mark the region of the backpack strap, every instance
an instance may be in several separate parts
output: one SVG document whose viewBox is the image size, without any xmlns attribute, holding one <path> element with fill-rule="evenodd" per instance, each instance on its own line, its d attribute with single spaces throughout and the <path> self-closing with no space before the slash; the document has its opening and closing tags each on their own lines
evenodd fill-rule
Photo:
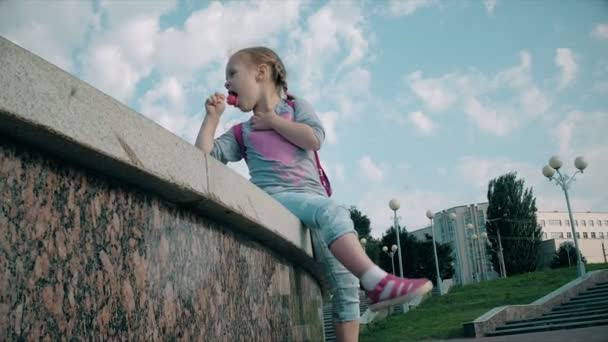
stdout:
<svg viewBox="0 0 608 342">
<path fill-rule="evenodd" d="M 241 155 L 247 161 L 246 148 L 244 144 L 243 133 L 243 123 L 238 123 L 240 124 L 237 124 L 232 127 L 233 133 L 238 144 L 240 149 Z"/>
<path fill-rule="evenodd" d="M 317 168 L 322 186 L 324 187 L 329 197 L 331 197 L 332 193 L 332 190 L 330 182 L 328 177 L 326 173 L 322 167 L 319 159 L 318 152 L 314 150 L 315 159 Z M 294 111 L 295 114 L 295 102 L 292 100 L 290 100 L 288 98 L 287 102 Z"/>
</svg>

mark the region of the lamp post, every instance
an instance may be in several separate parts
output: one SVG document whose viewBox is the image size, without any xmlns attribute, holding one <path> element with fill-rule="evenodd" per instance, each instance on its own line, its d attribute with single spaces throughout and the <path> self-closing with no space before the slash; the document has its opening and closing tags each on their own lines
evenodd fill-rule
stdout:
<svg viewBox="0 0 608 342">
<path fill-rule="evenodd" d="M 390 256 L 391 260 L 392 270 L 392 274 L 395 275 L 394 256 L 394 255 L 398 248 L 397 245 L 393 244 L 391 247 L 390 252 L 389 249 L 387 246 L 383 246 L 382 251 L 386 253 Z"/>
<path fill-rule="evenodd" d="M 567 174 L 559 172 L 563 162 L 556 156 L 552 156 L 549 161 L 549 165 L 545 165 L 542 170 L 543 175 L 551 181 L 554 180 L 557 185 L 561 187 L 565 195 L 571 226 L 572 233 L 578 260 L 577 265 L 578 276 L 581 277 L 585 274 L 585 269 L 578 244 L 578 240 L 570 204 L 568 190 L 577 173 L 583 173 L 584 169 L 589 165 L 584 158 L 580 156 L 575 159 L 574 164 L 577 170 L 570 178 Z M 557 172 L 557 177 L 554 176 Z"/>
<path fill-rule="evenodd" d="M 477 250 L 477 241 L 478 237 L 475 233 L 473 224 L 469 223 L 466 225 L 467 231 L 471 233 L 470 238 L 472 249 L 473 260 L 475 268 L 476 278 L 477 282 L 480 282 L 480 274 L 482 273 L 481 269 L 479 265 L 479 260 Z"/>
<path fill-rule="evenodd" d="M 503 249 L 501 240 L 500 229 L 498 226 L 496 229 L 497 234 L 497 238 L 499 246 L 498 245 L 499 251 L 498 250 L 499 254 L 498 253 L 500 267 L 501 269 L 501 277 L 506 278 L 507 278 L 506 265 L 505 267 Z M 486 232 L 484 236 L 484 237 L 488 246 L 494 251 L 496 252 L 497 251 L 492 248 L 491 248 L 491 244 L 487 238 L 488 236 Z M 495 218 L 497 219 L 486 220 L 486 224 L 490 222 L 496 221 L 503 220 L 504 216 L 503 218 Z"/>
<path fill-rule="evenodd" d="M 456 226 L 457 224 L 456 219 L 457 221 L 457 215 L 453 212 L 448 215 L 450 220 L 453 225 L 454 239 L 456 247 L 456 263 L 458 267 L 458 275 L 461 286 L 464 282 L 462 264 L 460 252 L 460 241 L 458 237 L 458 230 Z"/>
<path fill-rule="evenodd" d="M 426 214 L 427 218 L 431 221 L 431 227 L 433 243 L 433 248 L 435 260 L 436 272 L 436 279 L 437 287 L 439 290 L 439 295 L 442 295 L 442 281 L 440 275 L 439 267 L 438 262 L 438 257 L 436 247 L 436 245 L 434 227 L 433 220 L 434 214 L 431 210 L 427 210 Z"/>
<path fill-rule="evenodd" d="M 504 263 L 504 259 L 503 250 L 500 237 L 500 232 L 497 230 L 498 235 L 499 249 L 495 250 L 491 245 L 490 241 L 489 241 L 487 232 L 483 232 L 481 233 L 481 237 L 489 248 L 497 254 L 499 261 L 500 274 L 501 278 L 506 278 L 506 269 Z"/>
<path fill-rule="evenodd" d="M 400 230 L 398 222 L 397 214 L 397 210 L 400 208 L 400 204 L 398 200 L 396 199 L 391 199 L 389 202 L 389 208 L 394 211 L 394 224 L 396 231 L 397 238 L 398 254 L 398 258 L 400 274 L 400 277 L 403 278 L 402 251 L 401 253 L 402 248 L 400 242 Z"/>
</svg>

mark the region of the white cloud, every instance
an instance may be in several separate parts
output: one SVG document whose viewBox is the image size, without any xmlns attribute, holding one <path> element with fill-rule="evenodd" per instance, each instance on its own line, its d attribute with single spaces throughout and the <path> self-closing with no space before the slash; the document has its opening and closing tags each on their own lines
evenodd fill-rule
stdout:
<svg viewBox="0 0 608 342">
<path fill-rule="evenodd" d="M 526 178 L 526 186 L 530 186 L 530 182 L 536 179 L 540 179 L 542 165 L 535 167 L 524 163 L 503 158 L 486 159 L 470 156 L 460 157 L 456 168 L 458 175 L 467 183 L 481 190 L 485 190 L 490 180 L 509 172 L 518 172 L 518 177 Z"/>
<path fill-rule="evenodd" d="M 136 69 L 135 65 L 129 62 L 120 47 L 113 45 L 101 45 L 90 51 L 85 60 L 83 73 L 84 79 L 92 84 L 98 89 L 107 93 L 120 101 L 126 102 L 131 97 L 138 82 L 143 75 L 141 71 Z"/>
<path fill-rule="evenodd" d="M 608 39 L 608 24 L 597 24 L 594 28 L 592 32 L 592 36 L 598 39 Z"/>
<path fill-rule="evenodd" d="M 343 115 L 348 113 L 357 108 L 353 104 L 358 96 L 367 96 L 370 75 L 368 71 L 358 65 L 368 54 L 369 43 L 366 38 L 365 25 L 365 18 L 360 7 L 354 2 L 343 2 L 335 1 L 327 4 L 307 18 L 304 28 L 296 27 L 289 34 L 290 46 L 284 59 L 290 72 L 290 67 L 297 68 L 298 92 L 314 103 L 331 93 L 332 97 L 336 98 L 339 105 L 338 112 Z M 290 78 L 291 83 L 295 78 Z"/>
<path fill-rule="evenodd" d="M 594 83 L 592 90 L 595 92 L 602 94 L 608 95 L 608 81 L 598 81 Z"/>
<path fill-rule="evenodd" d="M 486 10 L 489 13 L 487 14 L 493 15 L 495 9 L 498 1 L 496 0 L 485 0 L 484 3 Z"/>
<path fill-rule="evenodd" d="M 573 111 L 568 114 L 567 118 L 562 121 L 557 125 L 556 129 L 552 131 L 553 138 L 558 142 L 559 146 L 559 153 L 563 155 L 564 154 L 568 153 L 568 152 L 576 124 L 583 118 L 583 114 L 577 111 Z"/>
<path fill-rule="evenodd" d="M 431 7 L 439 4 L 439 1 L 435 0 L 391 0 L 389 6 L 389 13 L 394 16 L 398 16 L 409 15 L 413 14 L 416 10 L 421 9 L 427 7 Z"/>
<path fill-rule="evenodd" d="M 364 175 L 371 181 L 375 183 L 382 183 L 384 179 L 384 171 L 368 156 L 363 156 L 358 162 L 360 168 Z"/>
<path fill-rule="evenodd" d="M 337 163 L 335 166 L 335 170 L 334 175 L 335 175 L 337 180 L 341 182 L 344 182 L 345 180 L 345 168 L 343 164 Z"/>
<path fill-rule="evenodd" d="M 393 211 L 389 208 L 388 203 L 393 197 L 400 202 L 400 209 L 396 212 L 401 226 L 405 225 L 407 231 L 412 231 L 428 225 L 429 222 L 424 213 L 430 209 L 437 211 L 453 206 L 457 204 L 453 199 L 449 199 L 443 194 L 434 192 L 417 190 L 405 192 L 396 191 L 392 188 L 382 187 L 373 187 L 371 190 L 364 194 L 361 199 L 356 205 L 362 212 L 370 218 L 372 231 L 371 235 L 379 239 L 385 231 L 393 225 L 394 221 L 394 216 Z"/>
<path fill-rule="evenodd" d="M 365 107 L 372 101 L 369 87 L 371 82 L 371 75 L 369 71 L 361 67 L 355 67 L 341 76 L 332 86 L 333 90 L 326 89 L 324 92 L 331 91 L 339 113 L 344 117 L 349 118 L 366 111 Z"/>
<path fill-rule="evenodd" d="M 159 44 L 157 58 L 161 71 L 168 73 L 187 74 L 214 62 L 218 60 L 226 60 L 229 54 L 242 47 L 252 45 L 269 44 L 273 37 L 293 27 L 297 22 L 300 6 L 300 1 L 273 2 L 269 1 L 255 1 L 251 2 L 213 2 L 206 8 L 192 13 L 185 22 L 183 29 L 170 28 L 162 32 L 159 36 Z"/>
<path fill-rule="evenodd" d="M 335 144 L 337 141 L 337 136 L 335 131 L 338 115 L 337 113 L 333 112 L 327 112 L 323 113 L 319 113 L 319 117 L 322 123 L 325 133 L 325 142 L 329 144 Z"/>
<path fill-rule="evenodd" d="M 82 45 L 88 32 L 98 26 L 99 18 L 95 13 L 91 2 L 79 1 L 50 1 L 46 2 L 11 0 L 7 1 L 0 1 L 0 34 L 10 40 L 47 60 L 61 68 L 70 72 L 75 72 L 75 65 L 72 59 L 73 50 Z"/>
<path fill-rule="evenodd" d="M 421 71 L 416 71 L 407 76 L 407 80 L 412 90 L 425 104 L 431 111 L 442 111 L 448 109 L 457 99 L 457 98 L 454 92 L 446 87 L 447 83 L 452 81 L 452 75 L 447 75 L 439 79 L 429 78 L 423 78 Z"/>
<path fill-rule="evenodd" d="M 197 115 L 190 116 L 186 111 L 186 104 L 183 86 L 176 78 L 167 78 L 158 83 L 155 87 L 146 92 L 139 101 L 141 112 L 148 117 L 171 132 L 187 141 L 194 143 L 202 122 L 202 118 Z"/>
<path fill-rule="evenodd" d="M 536 85 L 531 76 L 532 59 L 528 51 L 521 51 L 520 56 L 520 63 L 515 66 L 502 70 L 493 75 L 487 75 L 473 69 L 465 73 L 459 72 L 448 73 L 437 77 L 423 77 L 421 70 L 406 75 L 406 80 L 415 96 L 421 101 L 430 112 L 463 112 L 483 132 L 495 135 L 503 136 L 508 134 L 526 120 L 530 120 L 546 112 L 550 106 L 551 102 L 547 95 Z"/>
<path fill-rule="evenodd" d="M 409 113 L 409 119 L 416 127 L 419 132 L 426 135 L 429 135 L 434 133 L 436 129 L 436 125 L 430 118 L 420 111 L 419 111 Z"/>
<path fill-rule="evenodd" d="M 572 82 L 576 76 L 578 69 L 575 56 L 571 49 L 565 48 L 559 48 L 556 50 L 555 63 L 560 69 L 561 73 L 559 85 L 560 89 L 564 88 Z"/>
</svg>

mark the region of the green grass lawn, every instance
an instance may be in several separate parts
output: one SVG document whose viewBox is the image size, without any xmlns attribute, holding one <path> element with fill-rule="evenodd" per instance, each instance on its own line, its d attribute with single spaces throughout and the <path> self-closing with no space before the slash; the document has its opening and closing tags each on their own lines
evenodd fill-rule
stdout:
<svg viewBox="0 0 608 342">
<path fill-rule="evenodd" d="M 453 287 L 448 294 L 440 297 L 436 296 L 428 299 L 422 304 L 407 314 L 391 316 L 384 320 L 372 323 L 360 336 L 360 341 L 410 341 L 415 340 L 464 337 L 462 323 L 472 321 L 494 307 L 515 304 L 529 304 L 572 280 L 576 277 L 576 267 L 563 269 L 535 272 L 492 281 L 488 281 L 477 284 Z M 587 271 L 608 268 L 608 264 L 587 264 Z"/>
</svg>

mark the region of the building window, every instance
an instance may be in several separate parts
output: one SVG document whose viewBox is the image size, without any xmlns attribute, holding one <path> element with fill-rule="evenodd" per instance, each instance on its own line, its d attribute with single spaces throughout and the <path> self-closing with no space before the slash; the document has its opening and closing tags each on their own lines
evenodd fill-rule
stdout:
<svg viewBox="0 0 608 342">
<path fill-rule="evenodd" d="M 599 233 L 599 238 L 602 239 L 604 238 L 604 232 L 599 232 L 598 235 Z"/>
<path fill-rule="evenodd" d="M 608 220 L 604 220 L 604 225 L 607 226 L 608 226 Z"/>
<path fill-rule="evenodd" d="M 587 226 L 586 223 L 586 221 L 585 220 L 581 220 L 582 227 L 583 226 Z"/>
<path fill-rule="evenodd" d="M 589 220 L 589 225 L 592 227 L 594 227 L 594 221 L 593 220 Z"/>
<path fill-rule="evenodd" d="M 602 221 L 601 220 L 597 220 L 597 224 L 600 228 L 602 225 Z"/>
<path fill-rule="evenodd" d="M 567 235 L 566 235 L 568 239 L 571 239 L 572 238 L 572 234 L 569 232 L 567 232 Z"/>
<path fill-rule="evenodd" d="M 540 225 L 543 227 L 545 227 L 545 220 L 540 220 Z"/>
<path fill-rule="evenodd" d="M 545 231 L 543 234 L 544 239 L 546 240 L 547 238 L 547 234 Z"/>
<path fill-rule="evenodd" d="M 588 239 L 588 233 L 587 232 L 583 232 L 583 239 Z"/>
<path fill-rule="evenodd" d="M 574 220 L 575 227 L 576 225 L 578 228 L 579 225 L 578 220 Z"/>
<path fill-rule="evenodd" d="M 596 233 L 595 232 L 591 232 L 590 235 L 592 239 L 596 239 Z"/>
<path fill-rule="evenodd" d="M 548 221 L 549 225 L 552 225 L 561 226 L 561 220 L 550 220 Z"/>
<path fill-rule="evenodd" d="M 569 220 L 565 220 L 565 224 L 566 226 L 570 226 L 570 221 Z"/>
<path fill-rule="evenodd" d="M 580 233 L 578 232 L 576 233 L 577 239 L 580 239 Z"/>
</svg>

